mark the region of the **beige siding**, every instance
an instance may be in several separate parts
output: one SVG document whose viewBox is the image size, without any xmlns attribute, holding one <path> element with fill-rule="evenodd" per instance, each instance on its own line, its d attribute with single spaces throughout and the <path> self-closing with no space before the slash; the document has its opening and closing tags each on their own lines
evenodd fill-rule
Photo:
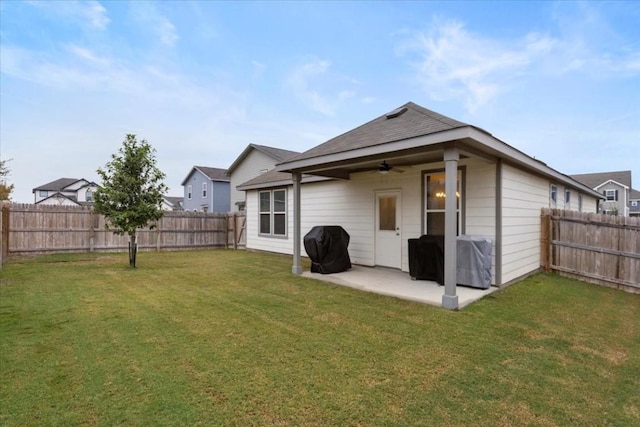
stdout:
<svg viewBox="0 0 640 427">
<path fill-rule="evenodd" d="M 261 171 L 270 170 L 274 168 L 277 160 L 255 149 L 253 149 L 234 170 L 230 177 L 231 194 L 230 201 L 230 209 L 237 212 L 238 208 L 236 203 L 245 201 L 245 192 L 236 190 L 236 187 L 256 177 L 261 174 Z"/>
<path fill-rule="evenodd" d="M 508 165 L 504 165 L 502 179 L 503 184 L 502 205 L 502 282 L 506 283 L 538 269 L 540 262 L 540 218 L 541 208 L 548 207 L 550 203 L 549 193 L 550 184 L 548 180 L 531 174 Z M 564 202 L 564 187 L 558 186 L 558 203 Z"/>
<path fill-rule="evenodd" d="M 437 163 L 404 168 L 405 172 L 382 175 L 372 172 L 354 173 L 348 181 L 334 181 L 304 184 L 301 191 L 301 219 L 302 237 L 315 225 L 340 225 L 350 234 L 349 252 L 353 263 L 371 266 L 375 265 L 375 242 L 374 217 L 375 195 L 377 191 L 390 190 L 402 190 L 402 222 L 401 226 L 402 248 L 402 271 L 408 271 L 408 238 L 418 238 L 422 233 L 422 172 L 440 169 L 445 166 L 441 163 Z M 467 165 L 467 234 L 481 235 L 491 238 L 495 243 L 495 164 L 478 161 L 466 161 L 460 163 Z M 258 217 L 257 213 L 258 191 L 249 191 L 247 197 L 247 247 L 253 249 L 292 254 L 291 234 L 293 229 L 292 212 L 292 188 L 288 187 L 288 213 L 289 235 L 285 238 L 262 237 L 258 235 Z M 474 217 L 470 218 L 469 211 Z"/>
</svg>

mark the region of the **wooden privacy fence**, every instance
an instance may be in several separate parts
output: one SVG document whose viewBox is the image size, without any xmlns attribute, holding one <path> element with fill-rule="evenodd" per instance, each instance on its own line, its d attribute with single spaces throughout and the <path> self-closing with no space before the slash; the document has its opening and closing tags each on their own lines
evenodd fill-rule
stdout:
<svg viewBox="0 0 640 427">
<path fill-rule="evenodd" d="M 579 278 L 589 282 L 625 290 L 631 292 L 640 293 L 640 218 L 635 218 L 566 211 L 555 209 L 542 209 L 541 218 L 541 267 L 547 271 L 553 271 Z"/>
<path fill-rule="evenodd" d="M 128 249 L 129 236 L 116 236 L 111 229 L 105 229 L 105 217 L 94 212 L 91 207 L 79 207 L 19 204 L 5 204 L 2 208 L 3 227 L 1 248 L 6 256 L 17 254 L 50 253 L 63 252 L 123 251 Z M 153 229 L 145 228 L 137 231 L 138 250 L 177 250 L 203 248 L 237 248 L 245 246 L 245 217 L 243 213 L 216 213 L 167 211 Z"/>
</svg>

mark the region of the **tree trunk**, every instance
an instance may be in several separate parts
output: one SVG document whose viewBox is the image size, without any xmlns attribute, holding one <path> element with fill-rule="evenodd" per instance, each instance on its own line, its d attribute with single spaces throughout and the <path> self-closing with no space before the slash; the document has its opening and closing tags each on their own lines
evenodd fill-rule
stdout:
<svg viewBox="0 0 640 427">
<path fill-rule="evenodd" d="M 129 263 L 131 267 L 135 268 L 136 266 L 137 245 L 135 231 L 134 233 L 129 235 L 130 236 L 129 249 Z"/>
</svg>

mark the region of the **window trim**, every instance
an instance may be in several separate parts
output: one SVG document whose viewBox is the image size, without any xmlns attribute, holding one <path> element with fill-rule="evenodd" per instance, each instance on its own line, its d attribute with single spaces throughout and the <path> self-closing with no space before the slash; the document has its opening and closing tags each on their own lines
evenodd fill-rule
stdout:
<svg viewBox="0 0 640 427">
<path fill-rule="evenodd" d="M 279 188 L 275 188 L 267 190 L 262 190 L 258 191 L 258 235 L 262 237 L 277 238 L 285 239 L 288 238 L 288 192 L 286 187 Z M 275 192 L 284 192 L 284 210 L 275 212 Z M 276 216 L 284 216 L 284 234 L 275 234 L 275 220 Z M 269 194 L 269 211 L 263 211 L 261 207 L 261 195 L 265 193 Z M 261 220 L 263 215 L 269 215 L 269 233 L 264 233 L 261 228 L 262 224 Z"/>
<path fill-rule="evenodd" d="M 192 185 L 188 185 L 187 188 L 187 199 L 190 200 L 192 199 Z"/>
<path fill-rule="evenodd" d="M 202 198 L 206 198 L 207 196 L 207 192 L 208 186 L 207 182 L 203 182 L 202 185 Z"/>
<path fill-rule="evenodd" d="M 462 165 L 457 167 L 457 175 L 459 179 L 460 202 L 457 214 L 458 224 L 458 235 L 462 235 L 466 234 L 466 166 Z M 438 174 L 447 172 L 442 167 L 437 169 L 431 169 L 423 170 L 421 182 L 422 189 L 421 194 L 421 234 L 427 234 L 427 193 L 426 179 L 428 175 Z M 443 210 L 432 209 L 431 212 L 445 211 Z"/>
<path fill-rule="evenodd" d="M 604 192 L 605 200 L 608 201 L 618 201 L 618 196 L 617 198 L 618 193 L 617 190 L 613 189 L 605 189 Z M 609 198 L 609 195 L 612 194 L 612 198 Z"/>
<path fill-rule="evenodd" d="M 557 195 L 558 189 L 557 185 L 553 184 L 551 184 L 550 187 L 550 205 L 553 205 L 550 207 L 556 207 L 557 205 Z"/>
<path fill-rule="evenodd" d="M 571 193 L 570 189 L 565 189 L 565 196 L 564 201 L 565 205 L 569 205 L 571 201 Z"/>
</svg>

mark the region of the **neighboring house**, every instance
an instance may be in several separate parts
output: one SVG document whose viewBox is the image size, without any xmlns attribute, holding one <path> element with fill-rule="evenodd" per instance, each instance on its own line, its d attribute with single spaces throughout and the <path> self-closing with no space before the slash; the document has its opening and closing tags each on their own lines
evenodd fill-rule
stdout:
<svg viewBox="0 0 640 427">
<path fill-rule="evenodd" d="M 629 216 L 640 216 L 640 191 L 632 189 L 631 188 L 630 195 L 629 212 Z"/>
<path fill-rule="evenodd" d="M 230 212 L 230 180 L 226 173 L 226 169 L 198 166 L 194 166 L 181 184 L 184 188 L 183 209 L 187 211 L 226 212 Z"/>
<path fill-rule="evenodd" d="M 607 172 L 583 174 L 571 175 L 572 178 L 602 194 L 602 200 L 600 206 L 600 212 L 611 215 L 630 216 L 631 200 L 632 185 L 632 178 L 631 171 L 614 171 L 612 172 Z"/>
<path fill-rule="evenodd" d="M 75 206 L 92 204 L 95 191 L 101 186 L 85 179 L 69 178 L 62 178 L 32 189 L 35 204 L 52 205 L 62 205 Z"/>
<path fill-rule="evenodd" d="M 273 169 L 276 164 L 284 161 L 291 157 L 301 153 L 298 152 L 254 144 L 249 144 L 228 169 L 227 172 L 230 178 L 231 190 L 231 200 L 230 205 L 232 210 L 241 211 L 245 210 L 245 192 L 236 189 L 237 186 Z"/>
<path fill-rule="evenodd" d="M 240 185 L 238 189 L 246 191 L 247 214 L 246 247 L 252 249 L 293 254 L 293 273 L 302 273 L 301 254 L 302 237 L 315 225 L 341 225 L 350 235 L 349 252 L 353 263 L 368 266 L 385 266 L 408 272 L 408 240 L 426 234 L 445 235 L 445 286 L 442 303 L 444 308 L 457 308 L 456 283 L 456 234 L 489 237 L 493 242 L 492 283 L 500 287 L 538 270 L 540 265 L 541 208 L 570 206 L 574 210 L 596 212 L 600 194 L 498 139 L 482 129 L 447 117 L 410 102 L 395 110 L 277 165 L 275 170 Z"/>
<path fill-rule="evenodd" d="M 174 211 L 183 210 L 182 203 L 183 205 L 183 197 L 165 196 L 163 196 L 163 198 L 162 209 L 166 211 Z"/>
</svg>

